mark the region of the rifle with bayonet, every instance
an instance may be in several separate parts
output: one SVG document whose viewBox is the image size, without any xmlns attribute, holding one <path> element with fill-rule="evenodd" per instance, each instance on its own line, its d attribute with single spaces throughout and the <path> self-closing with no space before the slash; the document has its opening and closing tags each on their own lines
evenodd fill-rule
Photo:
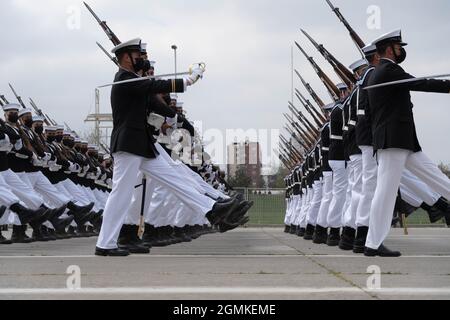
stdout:
<svg viewBox="0 0 450 320">
<path fill-rule="evenodd" d="M 330 0 L 326 0 L 328 4 L 331 8 L 333 12 L 337 15 L 338 19 L 342 22 L 349 32 L 352 39 L 355 44 L 360 52 L 362 53 L 361 49 L 365 47 L 365 43 L 364 42 L 350 25 L 343 15 L 341 13 L 339 9 L 339 8 L 334 7 Z"/>
<path fill-rule="evenodd" d="M 107 50 L 98 42 L 96 42 L 97 45 L 105 54 L 115 65 L 119 67 L 120 66 L 118 61 L 116 57 L 111 56 Z"/>
<path fill-rule="evenodd" d="M 292 145 L 290 145 L 290 144 L 285 147 L 280 143 L 279 144 L 280 149 L 284 151 L 285 154 L 289 156 L 289 158 L 296 162 L 294 163 L 300 162 L 302 161 L 302 157 L 298 156 L 293 150 Z"/>
<path fill-rule="evenodd" d="M 44 120 L 44 121 L 47 126 L 54 126 L 55 124 L 50 118 L 48 115 L 43 113 L 43 111 L 39 108 L 37 106 L 34 101 L 30 98 L 30 104 L 33 108 L 35 112 L 38 116 L 41 116 Z"/>
<path fill-rule="evenodd" d="M 311 116 L 317 127 L 321 128 L 324 125 L 320 121 L 316 116 L 312 110 L 310 110 L 309 106 L 303 100 L 296 92 L 296 96 L 301 103 L 302 103 L 306 110 Z"/>
<path fill-rule="evenodd" d="M 295 70 L 302 83 L 306 89 L 319 107 L 322 108 L 326 105 L 325 104 L 316 93 L 310 85 L 310 84 L 306 82 L 297 70 Z"/>
<path fill-rule="evenodd" d="M 355 77 L 352 72 L 348 69 L 340 62 L 321 44 L 319 45 L 305 30 L 301 29 L 302 33 L 309 39 L 314 46 L 321 54 L 331 65 L 335 72 L 344 83 L 350 88 L 354 85 L 357 81 Z"/>
<path fill-rule="evenodd" d="M 0 100 L 3 101 L 3 105 L 9 104 L 9 103 L 5 96 L 4 95 L 0 95 Z"/>
<path fill-rule="evenodd" d="M 26 109 L 26 105 L 24 103 L 22 99 L 17 93 L 11 84 L 8 84 L 10 88 L 15 96 L 17 100 L 24 109 Z"/>
<path fill-rule="evenodd" d="M 300 145 L 303 149 L 307 150 L 308 148 L 308 146 L 305 139 L 299 134 L 301 133 L 296 133 L 291 129 L 290 128 L 286 128 L 291 135 Z M 300 138 L 304 140 L 297 139 L 297 135 L 300 135 Z M 300 152 L 299 153 L 302 157 L 302 153 Z M 286 138 L 285 141 L 287 142 Z"/>
<path fill-rule="evenodd" d="M 313 132 L 314 134 L 318 136 L 320 133 L 318 129 L 306 118 L 304 114 L 300 111 L 290 102 L 289 103 L 289 109 L 293 112 L 294 112 L 299 120 L 305 127 L 309 132 Z"/>
<path fill-rule="evenodd" d="M 289 123 L 296 132 L 297 130 L 298 135 L 303 139 L 302 145 L 305 149 L 309 149 L 311 145 L 313 145 L 316 139 L 306 130 L 303 129 L 299 124 L 295 122 L 293 118 L 286 114 L 284 114 L 285 118 L 289 121 Z"/>
<path fill-rule="evenodd" d="M 280 139 L 282 143 L 286 146 L 290 146 L 300 159 L 303 159 L 303 154 L 291 143 L 287 140 L 284 136 L 280 135 Z"/>
<path fill-rule="evenodd" d="M 333 82 L 317 64 L 313 58 L 307 54 L 305 50 L 296 42 L 295 43 L 299 50 L 303 53 L 306 58 L 310 63 L 322 82 L 325 86 L 329 93 L 331 97 L 334 101 L 338 101 L 340 96 L 340 94 L 339 90 L 335 84 Z"/>
<path fill-rule="evenodd" d="M 113 44 L 115 46 L 117 46 L 122 43 L 121 42 L 111 29 L 110 29 L 106 21 L 102 21 L 92 9 L 85 1 L 84 4 L 86 7 L 88 9 L 95 19 L 99 24 L 106 34 L 107 36 Z"/>
<path fill-rule="evenodd" d="M 325 122 L 326 124 L 326 119 L 324 116 L 324 114 L 316 109 L 309 100 L 304 97 L 298 89 L 295 89 L 296 91 L 297 98 L 299 98 L 304 101 L 306 105 L 317 118 L 321 124 L 319 127 L 322 127 Z"/>
</svg>

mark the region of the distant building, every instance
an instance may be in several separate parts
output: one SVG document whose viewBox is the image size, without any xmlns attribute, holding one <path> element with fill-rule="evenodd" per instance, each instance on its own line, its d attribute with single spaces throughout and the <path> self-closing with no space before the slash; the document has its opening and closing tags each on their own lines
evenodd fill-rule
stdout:
<svg viewBox="0 0 450 320">
<path fill-rule="evenodd" d="M 232 144 L 227 147 L 227 156 L 228 162 L 227 167 L 228 177 L 234 177 L 239 169 L 243 169 L 245 173 L 252 181 L 253 187 L 263 187 L 259 184 L 261 184 L 262 154 L 259 142 L 253 142 L 245 141 L 247 142 L 236 143 L 238 142 Z"/>
</svg>

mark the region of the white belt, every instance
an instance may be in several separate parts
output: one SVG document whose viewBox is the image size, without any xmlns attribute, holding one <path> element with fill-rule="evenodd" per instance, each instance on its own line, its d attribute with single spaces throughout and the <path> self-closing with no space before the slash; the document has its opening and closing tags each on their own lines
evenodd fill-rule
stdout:
<svg viewBox="0 0 450 320">
<path fill-rule="evenodd" d="M 345 126 L 343 129 L 343 131 L 348 131 L 349 130 L 348 126 Z"/>
<path fill-rule="evenodd" d="M 343 140 L 343 137 L 341 136 L 332 135 L 329 137 L 333 140 Z"/>
<path fill-rule="evenodd" d="M 351 120 L 350 122 L 349 120 L 349 125 L 354 126 L 356 126 L 357 122 L 353 120 Z"/>
<path fill-rule="evenodd" d="M 325 151 L 329 151 L 329 147 L 322 147 L 322 150 Z"/>
<path fill-rule="evenodd" d="M 365 116 L 365 110 L 358 110 L 357 115 L 361 116 Z"/>
</svg>

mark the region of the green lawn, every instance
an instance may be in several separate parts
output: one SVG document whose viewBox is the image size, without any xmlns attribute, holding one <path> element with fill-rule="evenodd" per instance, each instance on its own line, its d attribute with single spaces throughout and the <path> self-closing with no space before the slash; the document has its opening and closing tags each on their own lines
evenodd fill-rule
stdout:
<svg viewBox="0 0 450 320">
<path fill-rule="evenodd" d="M 250 219 L 250 225 L 283 225 L 284 221 L 286 208 L 284 194 L 276 195 L 256 195 L 249 192 L 248 199 L 255 202 L 255 204 L 249 213 Z M 407 221 L 408 225 L 429 225 L 430 223 L 427 213 L 421 209 L 419 209 L 408 218 Z"/>
</svg>

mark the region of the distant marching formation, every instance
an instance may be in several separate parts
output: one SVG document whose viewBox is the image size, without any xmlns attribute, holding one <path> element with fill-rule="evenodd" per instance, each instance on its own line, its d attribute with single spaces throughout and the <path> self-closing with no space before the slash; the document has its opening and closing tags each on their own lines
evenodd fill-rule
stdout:
<svg viewBox="0 0 450 320">
<path fill-rule="evenodd" d="M 0 244 L 24 243 L 81 237 L 100 236 L 95 253 L 100 256 L 126 256 L 131 253 L 148 254 L 151 247 L 163 247 L 182 242 L 189 242 L 209 233 L 229 231 L 248 222 L 247 212 L 253 205 L 234 192 L 225 180 L 225 173 L 213 164 L 192 124 L 188 120 L 176 92 L 181 92 L 201 78 L 205 69 L 204 63 L 194 66 L 183 80 L 155 80 L 153 63 L 148 58 L 147 46 L 137 39 L 122 43 L 103 21 L 85 4 L 114 44 L 113 57 L 98 44 L 119 69 L 112 90 L 112 104 L 114 124 L 111 147 L 90 145 L 66 125 L 58 125 L 30 99 L 34 111 L 28 108 L 11 85 L 19 104 L 11 103 L 2 95 L 0 103 L 4 111 L 4 120 L 0 118 L 0 227 L 13 226 L 11 239 L 6 239 L 0 232 Z"/>
<path fill-rule="evenodd" d="M 399 65 L 408 57 L 400 29 L 383 35 L 366 45 L 342 15 L 339 9 L 328 0 L 326 1 L 346 28 L 363 57 L 347 68 L 334 57 L 323 45 L 319 45 L 306 31 L 301 30 L 331 66 L 342 82 L 336 85 L 296 41 L 296 46 L 305 55 L 330 95 L 332 102 L 325 104 L 297 70 L 296 73 L 317 106 L 312 103 L 296 89 L 296 96 L 312 120 L 308 119 L 293 103 L 289 101 L 289 110 L 296 116 L 284 115 L 289 122 L 285 128 L 291 138 L 280 137 L 280 159 L 292 173 L 285 178 L 287 210 L 285 220 L 285 232 L 299 236 L 318 244 L 324 244 L 371 257 L 400 257 L 401 253 L 387 248 L 384 244 L 391 227 L 398 222 L 398 213 L 409 215 L 421 207 L 427 212 L 432 223 L 444 220 L 450 225 L 450 181 L 424 153 L 417 138 L 410 92 L 414 91 L 450 93 L 450 81 L 433 79 L 432 77 L 416 78 L 404 71 Z"/>
</svg>

